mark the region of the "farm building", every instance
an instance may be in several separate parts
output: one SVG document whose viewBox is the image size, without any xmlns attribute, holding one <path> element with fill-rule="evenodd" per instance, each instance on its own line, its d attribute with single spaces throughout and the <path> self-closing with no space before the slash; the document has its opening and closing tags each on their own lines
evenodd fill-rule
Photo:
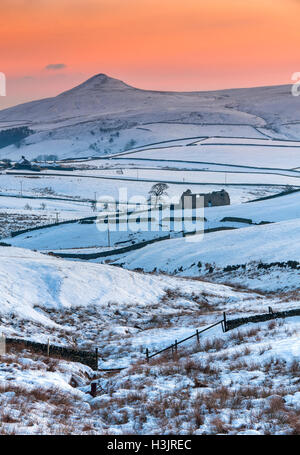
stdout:
<svg viewBox="0 0 300 455">
<path fill-rule="evenodd" d="M 179 202 L 179 208 L 195 209 L 202 206 L 202 198 L 204 198 L 204 207 L 221 206 L 226 205 L 230 205 L 230 198 L 228 193 L 223 189 L 219 191 L 215 191 L 210 193 L 193 193 L 188 188 L 182 195 Z"/>
</svg>

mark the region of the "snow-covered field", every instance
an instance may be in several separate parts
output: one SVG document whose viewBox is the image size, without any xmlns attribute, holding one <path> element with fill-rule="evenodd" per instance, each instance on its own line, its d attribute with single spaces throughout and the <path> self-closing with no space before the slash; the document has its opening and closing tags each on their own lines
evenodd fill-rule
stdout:
<svg viewBox="0 0 300 455">
<path fill-rule="evenodd" d="M 270 172 L 256 171 L 248 172 L 228 170 L 222 171 L 217 170 L 205 171 L 181 170 L 157 169 L 141 169 L 137 172 L 136 170 L 129 169 L 122 171 L 122 176 L 116 172 L 104 170 L 96 171 L 83 171 L 78 174 L 73 173 L 75 178 L 82 178 L 110 180 L 118 180 L 122 181 L 131 180 L 145 182 L 160 182 L 188 184 L 198 184 L 235 185 L 260 185 L 263 177 L 265 185 L 288 185 L 300 187 L 300 173 L 297 171 L 288 173 L 284 171 L 278 172 Z M 65 177 L 72 176 L 72 172 L 65 174 Z M 44 177 L 41 173 L 40 177 Z"/>
<path fill-rule="evenodd" d="M 293 318 L 241 328 L 238 332 L 220 333 L 209 339 L 203 339 L 199 345 L 195 344 L 180 349 L 178 355 L 173 358 L 168 356 L 158 358 L 150 363 L 137 363 L 119 373 L 111 374 L 100 373 L 98 380 L 90 369 L 82 365 L 11 350 L 2 360 L 1 369 L 1 434 L 231 434 L 299 434 L 299 320 Z M 98 382 L 98 397 L 92 398 L 88 393 L 91 379 Z"/>
<path fill-rule="evenodd" d="M 272 168 L 292 169 L 299 166 L 299 159 L 300 143 L 295 143 L 291 146 L 289 142 L 282 141 L 279 143 L 275 141 L 261 141 L 261 143 L 255 143 L 245 144 L 245 141 L 237 142 L 237 141 L 230 143 L 222 138 L 219 138 L 219 142 L 210 142 L 202 141 L 194 145 L 190 145 L 178 147 L 153 147 L 145 150 L 123 154 L 122 157 L 130 157 L 140 159 L 182 160 L 180 161 L 207 162 L 231 165 L 237 165 Z M 269 143 L 266 146 L 265 142 Z"/>
<path fill-rule="evenodd" d="M 119 228 L 114 224 L 110 224 L 110 234 L 97 223 L 106 215 L 99 214 L 99 221 L 94 224 L 84 225 L 79 223 L 56 226 L 22 234 L 14 238 L 3 239 L 14 246 L 40 250 L 56 250 L 92 248 L 97 251 L 102 248 L 106 249 L 115 246 L 115 248 L 165 236 L 170 228 L 169 218 L 170 214 L 165 208 L 162 217 L 162 230 L 155 229 L 149 230 L 147 219 L 147 212 L 140 212 L 141 222 L 136 227 L 136 231 L 125 226 L 126 215 L 120 214 L 121 223 Z M 203 214 L 205 218 L 202 229 L 229 228 L 243 228 L 243 231 L 213 233 L 205 236 L 205 242 L 210 242 L 213 249 L 217 238 L 224 239 L 224 248 L 231 250 L 231 245 L 235 244 L 240 235 L 246 235 L 244 231 L 249 224 L 272 223 L 300 218 L 300 191 L 290 194 L 265 200 L 243 204 L 205 208 Z M 162 244 L 151 245 L 146 248 L 129 256 L 125 263 L 127 267 L 132 256 L 138 258 L 138 267 L 142 266 L 146 271 L 153 270 L 152 264 L 157 264 L 156 257 L 165 244 L 168 252 L 170 243 L 166 241 Z M 252 235 L 256 238 L 261 238 L 261 244 L 264 244 L 264 231 L 268 237 L 270 232 L 276 232 L 277 226 L 251 226 L 247 231 L 246 243 Z M 249 260 L 255 260 L 243 246 L 237 246 L 231 255 L 238 260 L 242 258 L 245 263 L 248 256 Z M 182 245 L 181 252 L 186 248 L 189 255 L 189 243 L 184 239 L 178 239 L 176 244 L 172 245 L 171 251 L 176 257 L 178 244 Z M 192 223 L 188 223 L 188 217 L 186 212 L 187 224 L 183 226 L 178 222 L 178 235 L 180 230 L 193 230 L 188 228 Z M 182 254 L 178 253 L 178 262 L 172 271 L 182 266 Z M 165 257 L 161 255 L 160 265 L 165 264 L 161 270 L 169 271 L 166 264 Z M 196 242 L 197 248 L 194 254 L 201 254 L 203 245 Z M 158 212 L 153 209 L 151 215 L 152 219 L 159 219 Z M 181 210 L 175 210 L 174 217 L 180 219 L 182 215 Z M 149 262 L 147 254 L 149 250 L 153 251 L 153 259 Z M 265 252 L 256 251 L 262 261 L 265 256 Z M 271 253 L 269 260 L 276 260 L 276 253 Z M 208 257 L 203 262 L 214 262 L 214 258 Z M 285 233 L 284 237 L 288 243 L 289 237 Z M 299 252 L 295 250 L 294 258 Z M 291 225 L 287 224 L 287 232 Z M 83 211 L 76 214 L 83 215 Z M 282 235 L 280 230 L 278 236 Z M 195 273 L 199 273 L 197 268 Z"/>
</svg>

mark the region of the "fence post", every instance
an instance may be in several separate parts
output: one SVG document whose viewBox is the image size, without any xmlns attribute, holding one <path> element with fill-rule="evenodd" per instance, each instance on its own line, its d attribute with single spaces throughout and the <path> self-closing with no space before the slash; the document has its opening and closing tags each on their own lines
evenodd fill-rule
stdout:
<svg viewBox="0 0 300 455">
<path fill-rule="evenodd" d="M 199 344 L 200 340 L 199 331 L 198 329 L 196 331 L 197 341 Z"/>
<path fill-rule="evenodd" d="M 148 364 L 149 362 L 149 351 L 147 347 L 146 349 L 146 360 Z"/>
<path fill-rule="evenodd" d="M 1 333 L 0 340 L 0 356 L 6 354 L 6 336 Z"/>
<path fill-rule="evenodd" d="M 177 355 L 177 344 L 178 346 L 177 340 L 175 340 L 175 352 Z"/>
<path fill-rule="evenodd" d="M 163 231 L 162 220 L 162 204 L 159 204 L 158 209 L 158 216 L 159 230 L 160 232 Z"/>
<path fill-rule="evenodd" d="M 97 384 L 93 382 L 91 384 L 91 391 L 90 393 L 92 397 L 96 397 L 97 393 Z"/>
<path fill-rule="evenodd" d="M 148 207 L 148 231 L 151 232 L 151 220 L 152 222 L 151 217 L 151 212 L 152 214 L 151 209 L 151 208 L 149 209 Z"/>
<path fill-rule="evenodd" d="M 98 371 L 98 348 L 97 346 L 95 350 L 96 364 L 96 371 Z"/>
<path fill-rule="evenodd" d="M 225 333 L 227 330 L 227 324 L 226 313 L 224 310 L 223 315 L 224 330 Z"/>
<path fill-rule="evenodd" d="M 49 358 L 50 354 L 50 340 L 48 337 L 47 350 L 47 355 Z"/>
</svg>

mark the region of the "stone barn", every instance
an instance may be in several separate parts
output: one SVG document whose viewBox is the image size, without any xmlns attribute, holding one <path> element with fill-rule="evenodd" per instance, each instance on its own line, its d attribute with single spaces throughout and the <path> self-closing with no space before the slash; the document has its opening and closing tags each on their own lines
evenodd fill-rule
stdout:
<svg viewBox="0 0 300 455">
<path fill-rule="evenodd" d="M 219 191 L 215 191 L 210 193 L 193 193 L 188 188 L 182 195 L 179 202 L 179 208 L 195 209 L 201 207 L 202 202 L 202 196 L 204 199 L 204 207 L 222 206 L 226 205 L 230 205 L 230 198 L 228 193 L 223 189 Z"/>
</svg>

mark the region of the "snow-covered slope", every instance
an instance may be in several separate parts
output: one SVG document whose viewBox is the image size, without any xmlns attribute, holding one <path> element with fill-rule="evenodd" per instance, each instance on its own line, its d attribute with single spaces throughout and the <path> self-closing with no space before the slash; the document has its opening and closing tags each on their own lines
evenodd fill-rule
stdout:
<svg viewBox="0 0 300 455">
<path fill-rule="evenodd" d="M 280 298 L 266 298 L 256 293 L 233 288 L 231 286 L 162 275 L 148 275 L 105 264 L 66 261 L 18 248 L 0 247 L 0 331 L 8 335 L 18 336 L 44 342 L 50 339 L 52 343 L 68 345 L 76 341 L 76 345 L 89 349 L 98 346 L 103 363 L 110 362 L 129 365 L 131 358 L 143 358 L 144 347 L 152 345 L 155 350 L 162 348 L 174 338 L 181 339 L 191 334 L 191 328 L 207 324 L 219 317 L 222 311 L 229 310 L 236 314 L 247 311 L 257 312 L 270 303 L 276 308 L 289 307 L 296 304 L 291 299 L 288 304 Z M 136 346 L 136 350 L 125 348 L 130 339 Z"/>
<path fill-rule="evenodd" d="M 98 326 L 107 317 L 105 322 L 106 330 L 110 329 L 117 321 L 121 310 L 123 319 L 128 312 L 136 311 L 142 319 L 152 307 L 159 308 L 157 304 L 164 295 L 166 289 L 176 290 L 180 289 L 181 293 L 204 292 L 209 293 L 212 298 L 228 298 L 231 303 L 241 300 L 241 293 L 236 298 L 236 292 L 229 287 L 168 277 L 147 275 L 126 270 L 114 266 L 81 262 L 70 262 L 22 249 L 10 247 L 0 247 L 0 316 L 9 319 L 11 329 L 15 320 L 25 320 L 47 326 L 59 327 L 55 316 L 60 319 L 66 312 L 70 318 L 73 313 L 79 314 L 82 309 L 86 316 L 90 314 L 91 308 L 95 308 L 99 311 L 98 320 Z M 186 307 L 186 302 L 181 301 L 181 311 Z M 159 312 L 168 309 L 165 302 Z M 1 329 L 10 330 L 4 325 Z M 194 307 L 190 303 L 191 311 Z M 244 297 L 249 299 L 249 294 Z M 99 334 L 103 336 L 103 331 Z"/>
<path fill-rule="evenodd" d="M 179 272 L 184 275 L 199 275 L 198 263 L 201 262 L 203 266 L 207 263 L 212 264 L 222 268 L 228 265 L 246 264 L 252 261 L 261 261 L 265 263 L 271 263 L 277 261 L 287 261 L 291 260 L 298 261 L 300 257 L 300 219 L 283 222 L 228 231 L 224 231 L 207 234 L 199 242 L 190 240 L 194 238 L 182 238 L 163 241 L 158 244 L 149 245 L 140 250 L 128 254 L 125 258 L 121 258 L 118 262 L 131 269 L 140 268 L 146 271 L 162 271 L 170 273 Z"/>
<path fill-rule="evenodd" d="M 64 311 L 81 307 L 87 307 L 92 304 L 105 305 L 109 302 L 117 299 L 119 304 L 136 302 L 151 303 L 163 294 L 164 284 L 157 279 L 150 276 L 148 277 L 106 265 L 97 265 L 84 263 L 68 262 L 21 249 L 0 247 L 0 280 L 1 286 L 0 290 L 1 314 L 15 315 L 21 318 L 37 321 L 43 324 L 54 324 L 46 315 L 34 307 L 39 307 L 50 310 L 59 310 Z"/>
</svg>

